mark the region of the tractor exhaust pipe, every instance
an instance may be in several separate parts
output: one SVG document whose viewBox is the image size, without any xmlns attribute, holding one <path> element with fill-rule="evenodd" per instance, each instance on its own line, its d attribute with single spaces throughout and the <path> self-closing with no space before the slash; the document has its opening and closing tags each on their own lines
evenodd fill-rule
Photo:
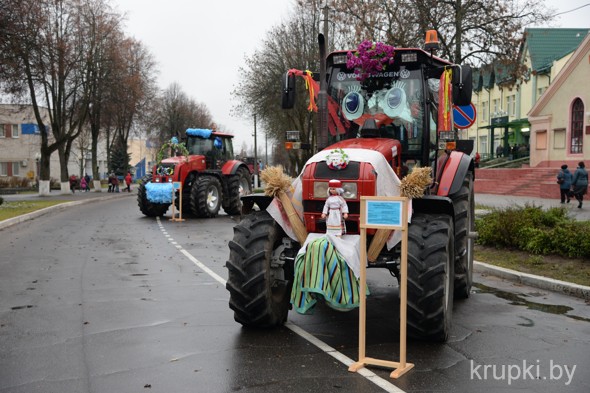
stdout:
<svg viewBox="0 0 590 393">
<path fill-rule="evenodd" d="M 317 152 L 328 146 L 328 111 L 327 105 L 328 101 L 327 96 L 326 61 L 326 46 L 324 34 L 319 34 L 318 38 L 320 61 L 320 74 L 319 78 L 320 84 L 320 89 L 318 93 L 318 125 Z"/>
</svg>

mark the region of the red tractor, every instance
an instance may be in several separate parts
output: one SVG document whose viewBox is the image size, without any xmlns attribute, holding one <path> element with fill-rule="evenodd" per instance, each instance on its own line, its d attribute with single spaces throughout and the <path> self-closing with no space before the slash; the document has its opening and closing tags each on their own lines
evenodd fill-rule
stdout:
<svg viewBox="0 0 590 393">
<path fill-rule="evenodd" d="M 251 193 L 252 187 L 252 174 L 246 164 L 234 159 L 232 141 L 233 135 L 204 129 L 186 129 L 186 147 L 188 151 L 188 156 L 176 156 L 165 159 L 153 167 L 152 173 L 146 176 L 141 183 L 138 190 L 138 204 L 142 213 L 150 217 L 161 216 L 165 214 L 171 204 L 179 205 L 179 191 L 172 190 L 172 184 L 179 181 L 182 186 L 182 207 L 183 213 L 197 217 L 216 217 L 221 206 L 228 215 L 237 215 L 241 213 L 242 203 L 240 197 Z"/>
<path fill-rule="evenodd" d="M 356 70 L 347 67 L 348 52 L 335 52 L 325 56 L 323 38 L 320 34 L 320 81 L 314 81 L 318 99 L 319 143 L 325 148 L 309 160 L 297 180 L 300 193 L 303 222 L 308 233 L 326 232 L 326 225 L 321 216 L 329 180 L 336 179 L 341 181 L 349 211 L 345 224 L 347 234 L 359 234 L 360 196 L 391 195 L 381 182 L 386 171 L 376 165 L 375 154 L 401 179 L 414 167 L 431 167 L 433 182 L 424 189 L 424 197 L 412 199 L 412 215 L 408 230 L 408 334 L 416 338 L 434 341 L 445 341 L 449 335 L 454 298 L 468 298 L 472 284 L 474 224 L 474 163 L 470 155 L 474 142 L 458 140 L 456 129 L 441 127 L 442 104 L 465 106 L 471 102 L 471 68 L 455 65 L 434 56 L 431 49 L 397 48 L 386 70 L 361 78 Z M 294 262 L 301 245 L 269 212 L 271 200 L 263 195 L 254 194 L 244 198 L 244 205 L 257 204 L 261 209 L 245 216 L 235 228 L 228 262 L 229 278 L 226 286 L 230 293 L 230 305 L 236 321 L 246 326 L 270 327 L 283 324 L 291 307 L 289 294 L 293 285 Z M 367 264 L 371 268 L 386 268 L 400 280 L 400 243 L 390 248 L 384 246 L 375 260 Z M 302 71 L 290 70 L 284 78 L 283 95 L 283 109 L 294 106 L 295 76 L 306 76 Z M 337 170 L 324 158 L 335 150 L 351 156 L 350 161 L 344 169 Z M 440 94 L 444 73 L 447 83 L 447 96 Z"/>
</svg>

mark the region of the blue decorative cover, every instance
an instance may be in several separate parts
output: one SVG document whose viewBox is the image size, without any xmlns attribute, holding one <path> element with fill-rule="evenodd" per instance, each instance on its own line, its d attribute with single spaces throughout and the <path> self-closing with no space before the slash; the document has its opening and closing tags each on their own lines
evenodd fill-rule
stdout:
<svg viewBox="0 0 590 393">
<path fill-rule="evenodd" d="M 145 185 L 146 191 L 146 195 L 149 202 L 153 203 L 166 204 L 172 204 L 173 187 L 173 183 L 148 183 Z"/>
<path fill-rule="evenodd" d="M 194 129 L 188 128 L 185 133 L 189 136 L 196 136 L 201 137 L 207 139 L 211 136 L 212 130 L 204 129 Z"/>
</svg>

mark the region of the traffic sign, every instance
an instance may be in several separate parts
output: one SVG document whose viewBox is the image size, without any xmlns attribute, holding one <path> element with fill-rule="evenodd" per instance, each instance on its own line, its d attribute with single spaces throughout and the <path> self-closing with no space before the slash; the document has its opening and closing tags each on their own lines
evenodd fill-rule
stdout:
<svg viewBox="0 0 590 393">
<path fill-rule="evenodd" d="M 471 127 L 474 123 L 476 119 L 476 108 L 471 102 L 469 105 L 461 106 L 453 105 L 453 119 L 455 127 L 459 129 L 465 129 Z"/>
</svg>

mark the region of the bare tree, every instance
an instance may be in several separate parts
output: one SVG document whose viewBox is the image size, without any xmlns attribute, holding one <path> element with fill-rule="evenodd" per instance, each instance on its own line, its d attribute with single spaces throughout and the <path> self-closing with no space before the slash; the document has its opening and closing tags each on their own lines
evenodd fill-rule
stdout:
<svg viewBox="0 0 590 393">
<path fill-rule="evenodd" d="M 107 97 L 108 105 L 104 108 L 102 126 L 106 136 L 107 152 L 109 159 L 109 166 L 114 144 L 120 144 L 119 148 L 126 148 L 134 122 L 142 120 L 143 112 L 149 108 L 157 93 L 155 78 L 155 64 L 153 57 L 139 41 L 130 38 L 126 38 L 119 42 L 112 59 L 112 84 L 109 84 L 109 93 Z"/>
<path fill-rule="evenodd" d="M 285 140 L 285 130 L 298 130 L 302 141 L 315 145 L 315 114 L 307 110 L 308 102 L 299 99 L 294 109 L 284 111 L 280 109 L 281 82 L 286 71 L 292 68 L 306 70 L 319 71 L 317 38 L 319 31 L 320 12 L 319 5 L 299 4 L 290 20 L 271 29 L 261 44 L 261 48 L 245 60 L 245 64 L 239 70 L 241 77 L 232 94 L 237 99 L 232 111 L 233 115 L 248 118 L 256 113 L 258 126 L 267 134 L 272 143 L 282 146 Z M 282 162 L 288 168 L 300 168 L 309 157 L 310 151 L 290 151 L 289 158 L 290 163 Z M 299 82 L 299 97 L 305 97 L 304 84 Z"/>
<path fill-rule="evenodd" d="M 185 94 L 178 83 L 173 83 L 156 99 L 156 104 L 152 111 L 150 125 L 151 132 L 149 136 L 152 143 L 157 146 L 161 146 L 173 136 L 182 137 L 184 131 L 188 128 L 213 128 L 214 123 L 209 109 L 205 104 L 197 102 Z"/>
<path fill-rule="evenodd" d="M 95 187 L 99 186 L 100 176 L 98 166 L 98 145 L 103 127 L 105 109 L 109 104 L 109 95 L 112 89 L 116 87 L 114 74 L 115 70 L 114 64 L 118 58 L 116 54 L 120 43 L 125 39 L 121 30 L 121 17 L 116 13 L 102 0 L 89 0 L 80 5 L 80 12 L 83 23 L 83 44 L 86 54 L 86 73 L 85 82 L 89 97 L 88 120 L 90 131 L 90 145 L 92 164 L 92 175 L 95 182 Z"/>
<path fill-rule="evenodd" d="M 49 158 L 53 151 L 58 151 L 61 167 L 60 179 L 64 184 L 68 179 L 67 162 L 72 142 L 80 131 L 80 125 L 85 121 L 88 97 L 81 89 L 82 77 L 80 68 L 82 53 L 79 43 L 80 33 L 76 11 L 73 2 L 60 0 L 6 0 L 1 10 L 1 35 L 5 38 L 1 41 L 0 62 L 4 64 L 0 71 L 4 86 L 8 92 L 20 94 L 28 91 L 41 135 L 41 143 L 40 180 L 48 182 L 50 177 L 49 168 Z M 47 107 L 50 121 L 46 125 L 41 114 L 41 106 Z M 50 142 L 49 135 L 50 130 L 55 142 Z"/>
<path fill-rule="evenodd" d="M 521 41 L 524 27 L 533 23 L 538 24 L 548 22 L 553 18 L 554 10 L 547 7 L 544 1 L 531 0 L 363 0 L 343 0 L 332 3 L 336 10 L 337 20 L 345 30 L 347 25 L 354 29 L 357 42 L 366 39 L 376 41 L 381 40 L 397 46 L 417 46 L 421 44 L 426 30 L 437 30 L 442 48 L 441 55 L 456 63 L 466 63 L 476 64 L 487 63 L 494 59 L 505 61 L 511 61 L 516 58 Z"/>
</svg>

